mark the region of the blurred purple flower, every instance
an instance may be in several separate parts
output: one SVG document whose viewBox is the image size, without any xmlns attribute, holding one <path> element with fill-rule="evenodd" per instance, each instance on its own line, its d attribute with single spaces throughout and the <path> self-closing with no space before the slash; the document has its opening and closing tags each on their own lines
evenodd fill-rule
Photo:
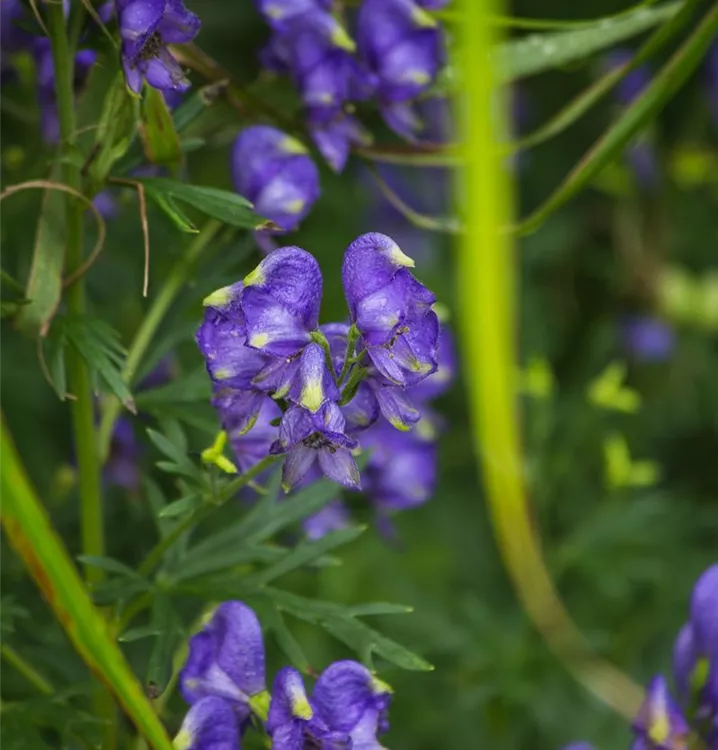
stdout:
<svg viewBox="0 0 718 750">
<path fill-rule="evenodd" d="M 194 703 L 185 717 L 179 732 L 174 741 L 173 747 L 185 750 L 237 750 L 240 746 L 240 731 L 238 723 L 238 717 L 229 701 L 215 696 L 208 696 Z"/>
<path fill-rule="evenodd" d="M 670 356 L 675 347 L 675 333 L 669 324 L 657 318 L 643 315 L 645 316 L 631 316 L 622 323 L 622 336 L 625 347 L 636 359 L 644 361 L 664 361 Z"/>
<path fill-rule="evenodd" d="M 647 687 L 644 701 L 633 724 L 633 730 L 635 734 L 634 748 L 647 748 L 665 749 L 684 746 L 685 740 L 689 732 L 690 728 L 677 705 L 670 694 L 666 680 L 660 675 L 653 678 Z"/>
<path fill-rule="evenodd" d="M 412 0 L 364 0 L 359 10 L 357 20 L 357 38 L 359 54 L 378 80 L 376 91 L 380 107 L 388 125 L 400 135 L 412 139 L 419 125 L 410 104 L 432 84 L 444 60 L 444 44 L 442 30 L 436 21 L 417 3 Z"/>
<path fill-rule="evenodd" d="M 115 0 L 122 45 L 121 53 L 123 69 L 128 87 L 137 95 L 142 91 L 143 77 L 149 85 L 160 90 L 185 91 L 190 85 L 180 66 L 167 49 L 167 45 L 191 42 L 199 32 L 202 23 L 195 14 L 187 10 L 181 0 Z"/>
<path fill-rule="evenodd" d="M 267 126 L 253 126 L 242 131 L 235 141 L 232 153 L 232 172 L 236 189 L 244 197 L 254 204 L 257 213 L 277 224 L 284 231 L 293 231 L 309 212 L 320 194 L 319 176 L 316 166 L 300 142 L 275 128 Z"/>
</svg>

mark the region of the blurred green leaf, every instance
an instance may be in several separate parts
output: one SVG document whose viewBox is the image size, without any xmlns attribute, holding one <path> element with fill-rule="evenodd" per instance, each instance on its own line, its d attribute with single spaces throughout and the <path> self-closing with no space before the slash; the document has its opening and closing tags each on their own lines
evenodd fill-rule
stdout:
<svg viewBox="0 0 718 750">
<path fill-rule="evenodd" d="M 15 597 L 11 595 L 5 595 L 0 600 L 0 633 L 11 633 L 15 631 L 15 620 L 19 618 L 25 618 L 29 617 L 29 613 L 27 609 L 15 603 Z"/>
<path fill-rule="evenodd" d="M 136 413 L 133 398 L 121 374 L 126 352 L 120 341 L 119 335 L 109 324 L 98 318 L 67 316 L 55 323 L 61 325 L 69 343 L 74 346 L 80 355 L 84 359 L 91 371 L 100 377 L 110 390 L 130 412 Z"/>
<path fill-rule="evenodd" d="M 252 211 L 252 205 L 237 193 L 210 187 L 191 185 L 165 178 L 137 178 L 137 181 L 144 185 L 148 195 L 155 200 L 160 196 L 161 201 L 167 202 L 177 212 L 174 201 L 179 200 L 187 203 L 198 210 L 227 224 L 238 227 L 256 230 L 272 227 L 271 222 L 260 217 Z M 192 226 L 189 221 L 183 214 L 173 220 Z M 167 210 L 166 205 L 159 205 L 163 210 Z"/>
<path fill-rule="evenodd" d="M 681 8 L 683 2 L 673 2 L 661 6 L 640 8 L 631 14 L 619 17 L 601 19 L 591 26 L 571 31 L 531 35 L 503 44 L 498 51 L 498 66 L 500 82 L 507 82 L 557 68 L 582 59 L 634 36 L 671 17 Z"/>
<path fill-rule="evenodd" d="M 97 190 L 102 185 L 116 161 L 123 157 L 129 148 L 135 136 L 138 116 L 137 101 L 128 91 L 123 72 L 119 72 L 107 93 L 95 134 L 94 159 L 90 165 L 89 172 Z"/>
<path fill-rule="evenodd" d="M 185 515 L 193 511 L 202 504 L 202 499 L 200 495 L 193 493 L 166 505 L 162 509 L 159 514 L 159 518 L 173 518 L 178 516 Z"/>
<path fill-rule="evenodd" d="M 94 585 L 92 589 L 92 598 L 94 603 L 100 606 L 115 604 L 126 600 L 138 594 L 146 592 L 151 590 L 151 584 L 147 581 L 139 577 L 133 578 L 124 576 L 107 579 Z"/>
<path fill-rule="evenodd" d="M 75 559 L 84 564 L 111 573 L 135 579 L 142 579 L 134 569 L 123 563 L 113 558 L 100 556 L 88 555 L 80 555 Z"/>
<path fill-rule="evenodd" d="M 164 728 L 117 645 L 109 635 L 103 618 L 92 605 L 81 580 L 27 478 L 3 422 L 0 433 L 3 460 L 0 472 L 3 501 L 2 521 L 8 540 L 25 563 L 28 571 L 39 587 L 58 620 L 82 658 L 114 694 L 129 717 L 155 750 L 173 750 Z"/>
<path fill-rule="evenodd" d="M 201 479 L 201 471 L 199 467 L 189 459 L 184 449 L 173 442 L 164 435 L 152 429 L 148 429 L 147 434 L 150 439 L 157 448 L 172 461 L 161 461 L 157 463 L 157 466 L 168 473 L 179 474 L 198 481 Z"/>
<path fill-rule="evenodd" d="M 211 382 L 207 375 L 206 369 L 202 366 L 182 377 L 166 385 L 139 393 L 135 399 L 138 408 L 143 409 L 170 402 L 209 401 L 212 396 Z"/>
<path fill-rule="evenodd" d="M 60 399 L 65 400 L 67 393 L 67 385 L 65 351 L 67 339 L 64 327 L 60 323 L 52 325 L 48 335 L 42 339 L 40 344 L 45 361 L 49 378 L 53 388 Z"/>
<path fill-rule="evenodd" d="M 527 234 L 538 228 L 550 214 L 579 192 L 584 187 L 610 162 L 666 103 L 698 66 L 718 31 L 718 8 L 714 7 L 704 18 L 688 39 L 655 76 L 650 83 L 625 111 L 616 124 L 609 128 L 548 199 L 513 230 L 520 234 Z"/>
<path fill-rule="evenodd" d="M 123 632 L 118 638 L 119 641 L 125 643 L 130 643 L 149 637 L 161 635 L 155 624 L 150 624 L 145 626 L 129 629 Z"/>
<path fill-rule="evenodd" d="M 179 138 L 173 120 L 161 91 L 150 86 L 145 86 L 141 111 L 140 134 L 146 157 L 151 163 L 166 166 L 175 166 L 181 164 L 182 154 Z"/>
<path fill-rule="evenodd" d="M 56 311 L 61 299 L 65 244 L 65 213 L 68 197 L 59 190 L 44 190 L 40 215 L 37 220 L 32 262 L 25 292 L 26 299 L 33 300 L 31 304 L 23 305 L 18 312 L 17 325 L 26 334 L 36 336 L 45 331 Z M 59 180 L 59 166 L 54 166 L 49 178 L 52 183 Z"/>
<path fill-rule="evenodd" d="M 275 638 L 277 643 L 280 648 L 289 659 L 292 665 L 296 668 L 305 673 L 312 673 L 312 668 L 301 646 L 288 627 L 281 611 L 273 602 L 264 609 L 262 621 Z"/>
<path fill-rule="evenodd" d="M 150 626 L 154 628 L 158 634 L 148 662 L 146 682 L 148 695 L 153 698 L 159 697 L 166 689 L 172 674 L 172 658 L 182 636 L 179 618 L 172 606 L 170 598 L 164 594 L 158 594 L 153 600 Z"/>
</svg>

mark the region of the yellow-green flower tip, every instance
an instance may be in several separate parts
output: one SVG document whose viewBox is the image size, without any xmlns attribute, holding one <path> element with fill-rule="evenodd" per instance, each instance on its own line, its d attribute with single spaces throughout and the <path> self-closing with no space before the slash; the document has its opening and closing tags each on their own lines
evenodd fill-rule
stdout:
<svg viewBox="0 0 718 750">
<path fill-rule="evenodd" d="M 314 413 L 318 411 L 324 402 L 325 399 L 321 379 L 313 379 L 307 381 L 303 388 L 301 393 L 300 404 L 307 409 Z"/>
<path fill-rule="evenodd" d="M 284 207 L 286 211 L 292 214 L 299 214 L 303 209 L 306 204 L 306 201 L 300 198 L 294 200 L 287 203 Z"/>
<path fill-rule="evenodd" d="M 373 675 L 371 679 L 371 687 L 372 691 L 376 694 L 384 694 L 388 693 L 393 694 L 393 688 L 387 683 L 377 677 Z"/>
<path fill-rule="evenodd" d="M 264 722 L 267 720 L 271 697 L 268 691 L 264 690 L 251 696 L 249 700 L 249 706 L 252 713 Z"/>
<path fill-rule="evenodd" d="M 356 48 L 356 44 L 341 25 L 337 24 L 331 34 L 331 41 L 333 45 L 349 52 L 354 52 Z"/>
<path fill-rule="evenodd" d="M 283 140 L 281 144 L 281 150 L 287 153 L 296 154 L 302 154 L 307 152 L 307 150 L 303 144 L 297 139 L 287 135 Z"/>
<path fill-rule="evenodd" d="M 243 283 L 245 287 L 254 286 L 263 284 L 266 280 L 262 269 L 260 264 L 244 278 Z"/>
<path fill-rule="evenodd" d="M 310 720 L 313 716 L 313 711 L 305 695 L 297 693 L 291 696 L 292 715 L 297 718 L 305 720 Z"/>
<path fill-rule="evenodd" d="M 208 307 L 215 307 L 220 308 L 225 307 L 231 302 L 231 286 L 227 286 L 216 290 L 203 299 L 203 306 Z"/>
<path fill-rule="evenodd" d="M 176 736 L 173 742 L 173 746 L 174 750 L 187 750 L 192 746 L 193 739 L 188 729 L 182 728 Z"/>
<path fill-rule="evenodd" d="M 424 28 L 431 28 L 436 27 L 437 21 L 428 13 L 423 9 L 421 7 L 415 6 L 412 12 L 412 19 L 417 26 Z"/>
</svg>

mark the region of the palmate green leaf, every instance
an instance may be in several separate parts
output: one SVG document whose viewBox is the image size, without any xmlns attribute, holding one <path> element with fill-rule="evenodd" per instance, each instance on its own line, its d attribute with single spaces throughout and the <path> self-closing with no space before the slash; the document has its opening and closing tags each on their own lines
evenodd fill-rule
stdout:
<svg viewBox="0 0 718 750">
<path fill-rule="evenodd" d="M 154 750 L 172 750 L 172 745 L 162 724 L 115 641 L 109 635 L 105 621 L 93 606 L 80 578 L 29 481 L 3 422 L 0 431 L 0 447 L 3 458 L 0 474 L 3 501 L 2 522 L 8 540 L 25 564 L 29 573 L 42 592 L 54 614 L 82 658 L 115 696 L 129 718 Z"/>
<path fill-rule="evenodd" d="M 58 190 L 46 190 L 43 197 L 40 214 L 37 220 L 32 262 L 24 296 L 32 303 L 20 307 L 17 317 L 17 326 L 26 334 L 36 336 L 45 330 L 54 316 L 60 301 L 62 288 L 62 274 L 64 262 L 65 226 L 65 219 L 67 196 Z M 61 167 L 55 165 L 48 179 L 54 182 L 58 180 Z"/>
<path fill-rule="evenodd" d="M 144 185 L 147 195 L 156 201 L 156 196 L 160 196 L 165 205 L 158 203 L 159 207 L 166 211 L 167 200 L 177 213 L 175 201 L 181 201 L 190 205 L 194 208 L 227 224 L 241 228 L 257 230 L 273 227 L 272 223 L 254 213 L 251 204 L 237 193 L 212 187 L 192 185 L 165 178 L 137 178 L 137 181 Z M 182 213 L 182 221 L 187 224 L 191 223 Z M 169 216 L 176 222 L 177 217 Z"/>
<path fill-rule="evenodd" d="M 96 318 L 73 316 L 67 316 L 54 323 L 61 325 L 68 342 L 75 348 L 93 373 L 100 378 L 125 407 L 135 414 L 136 410 L 133 399 L 127 385 L 122 377 L 121 372 L 125 359 L 125 351 L 120 342 L 119 334 L 104 321 Z"/>
<path fill-rule="evenodd" d="M 373 654 L 377 654 L 386 660 L 404 669 L 418 671 L 428 671 L 433 669 L 432 665 L 419 656 L 360 621 L 351 609 L 335 603 L 311 599 L 278 589 L 268 587 L 260 591 L 262 596 L 268 598 L 279 610 L 287 612 L 297 618 L 320 626 L 357 652 L 368 666 L 373 667 Z M 371 610 L 372 606 L 379 607 L 383 605 L 363 605 Z M 401 613 L 409 611 L 405 609 Z"/>
<path fill-rule="evenodd" d="M 630 14 L 619 17 L 602 19 L 587 27 L 569 31 L 541 34 L 533 34 L 504 44 L 497 50 L 499 83 L 505 83 L 566 65 L 586 58 L 649 29 L 659 23 L 670 19 L 682 6 L 683 2 L 672 2 L 663 5 L 641 8 Z"/>
<path fill-rule="evenodd" d="M 697 67 L 718 33 L 718 7 L 714 7 L 707 14 L 695 30 L 644 90 L 642 94 L 626 109 L 620 118 L 597 142 L 565 179 L 559 187 L 544 203 L 513 230 L 520 234 L 527 234 L 538 228 L 549 215 L 575 195 L 595 177 L 663 107 Z"/>
</svg>

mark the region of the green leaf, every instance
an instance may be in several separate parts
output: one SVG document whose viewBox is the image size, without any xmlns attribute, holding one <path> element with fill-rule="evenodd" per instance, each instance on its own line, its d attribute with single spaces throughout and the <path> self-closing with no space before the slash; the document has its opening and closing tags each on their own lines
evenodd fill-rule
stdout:
<svg viewBox="0 0 718 750">
<path fill-rule="evenodd" d="M 152 606 L 151 625 L 158 631 L 148 664 L 146 681 L 148 694 L 153 698 L 159 697 L 165 690 L 172 675 L 172 660 L 173 654 L 182 636 L 182 631 L 179 623 L 179 619 L 172 606 L 170 598 L 162 593 L 154 598 Z"/>
<path fill-rule="evenodd" d="M 65 215 L 68 196 L 57 190 L 45 190 L 37 223 L 32 262 L 25 292 L 25 297 L 33 302 L 20 308 L 17 318 L 17 325 L 26 334 L 36 336 L 46 330 L 56 311 L 61 298 L 65 240 Z M 54 166 L 48 180 L 55 182 L 59 179 L 59 167 Z"/>
<path fill-rule="evenodd" d="M 88 555 L 80 555 L 75 559 L 84 564 L 108 572 L 135 579 L 143 580 L 136 570 L 121 562 L 112 558 L 108 557 Z"/>
<path fill-rule="evenodd" d="M 0 475 L 3 502 L 2 523 L 8 540 L 22 560 L 78 653 L 115 696 L 125 713 L 154 750 L 172 750 L 172 745 L 161 722 L 115 641 L 110 637 L 104 619 L 93 606 L 75 567 L 50 523 L 48 516 L 30 483 L 3 422 L 0 432 L 0 447 L 3 458 Z"/>
<path fill-rule="evenodd" d="M 94 150 L 96 155 L 90 166 L 89 172 L 96 190 L 100 188 L 116 161 L 123 157 L 128 150 L 135 136 L 138 116 L 136 99 L 129 93 L 125 81 L 124 75 L 121 71 L 116 77 L 105 98 L 101 115 L 95 134 Z"/>
<path fill-rule="evenodd" d="M 209 401 L 212 396 L 211 380 L 208 376 L 205 367 L 201 366 L 194 371 L 166 385 L 142 392 L 136 397 L 136 403 L 141 410 L 167 403 L 202 401 Z"/>
<path fill-rule="evenodd" d="M 63 325 L 53 324 L 48 335 L 40 343 L 51 383 L 60 400 L 65 400 L 67 393 L 67 382 L 65 362 L 65 348 L 67 340 Z"/>
<path fill-rule="evenodd" d="M 62 325 L 68 341 L 73 345 L 92 371 L 97 374 L 110 390 L 130 412 L 136 413 L 133 398 L 121 374 L 125 358 L 125 351 L 119 340 L 119 334 L 103 320 L 87 317 L 69 316 L 62 319 Z"/>
<path fill-rule="evenodd" d="M 560 67 L 583 59 L 647 30 L 653 26 L 672 17 L 682 6 L 683 2 L 673 2 L 658 6 L 641 8 L 630 14 L 618 17 L 601 19 L 590 26 L 572 31 L 530 35 L 504 44 L 498 50 L 499 82 L 503 83 Z"/>
<path fill-rule="evenodd" d="M 158 207 L 168 216 L 175 226 L 183 232 L 196 234 L 200 231 L 191 221 L 177 206 L 171 197 L 158 191 L 151 187 L 145 186 L 145 192 L 146 196 L 153 200 Z"/>
<path fill-rule="evenodd" d="M 169 166 L 175 166 L 181 164 L 182 154 L 179 137 L 163 95 L 159 90 L 147 85 L 144 91 L 140 129 L 140 135 L 147 159 L 154 164 Z"/>
<path fill-rule="evenodd" d="M 1 269 L 0 270 L 0 283 L 9 289 L 22 294 L 25 290 L 24 286 L 7 272 Z"/>
<path fill-rule="evenodd" d="M 654 78 L 639 97 L 626 109 L 616 124 L 609 128 L 565 179 L 556 191 L 537 209 L 513 230 L 520 234 L 527 234 L 538 228 L 548 216 L 586 186 L 629 142 L 668 101 L 698 66 L 718 31 L 718 7 L 713 7 L 688 39 Z"/>
<path fill-rule="evenodd" d="M 202 497 L 195 492 L 165 506 L 159 513 L 159 518 L 173 518 L 187 514 L 193 511 L 202 504 Z"/>
<path fill-rule="evenodd" d="M 151 584 L 147 581 L 141 578 L 132 578 L 124 576 L 120 578 L 115 577 L 101 582 L 93 586 L 92 593 L 93 602 L 98 605 L 102 606 L 125 601 L 138 594 L 144 593 L 151 590 Z"/>
<path fill-rule="evenodd" d="M 23 607 L 15 603 L 13 595 L 5 595 L 0 601 L 0 633 L 7 634 L 15 631 L 15 619 L 20 618 L 28 618 L 30 615 L 29 611 Z"/>
<path fill-rule="evenodd" d="M 118 637 L 118 641 L 125 643 L 131 643 L 146 638 L 160 635 L 160 632 L 155 624 L 150 624 L 145 626 L 129 629 L 124 632 Z"/>
<path fill-rule="evenodd" d="M 287 553 L 283 558 L 264 570 L 247 578 L 243 583 L 247 586 L 254 586 L 261 587 L 282 576 L 314 561 L 327 552 L 335 548 L 346 544 L 354 540 L 366 530 L 366 526 L 356 526 L 333 531 L 326 534 L 318 539 L 303 542 Z"/>
<path fill-rule="evenodd" d="M 289 629 L 279 608 L 272 602 L 263 612 L 262 622 L 269 630 L 273 634 L 278 646 L 288 658 L 293 666 L 302 672 L 312 674 L 312 668 L 301 646 Z"/>
<path fill-rule="evenodd" d="M 352 616 L 367 616 L 390 615 L 406 614 L 414 612 L 414 608 L 406 605 L 391 603 L 384 603 L 378 602 L 351 606 L 346 609 Z"/>
<path fill-rule="evenodd" d="M 258 230 L 272 227 L 272 223 L 260 217 L 252 211 L 252 205 L 237 193 L 210 187 L 191 185 L 165 178 L 138 178 L 137 181 L 143 184 L 148 191 L 148 195 L 155 200 L 158 195 L 164 200 L 169 200 L 173 206 L 175 200 L 180 200 L 192 206 L 198 210 L 223 222 L 237 227 Z M 189 223 L 187 219 L 183 217 L 184 223 Z"/>
<path fill-rule="evenodd" d="M 286 554 L 285 548 L 266 545 L 230 545 L 197 555 L 194 549 L 190 549 L 182 558 L 172 576 L 177 583 L 220 571 L 227 570 L 251 563 L 260 562 L 275 562 Z"/>
<path fill-rule="evenodd" d="M 330 602 L 311 599 L 278 589 L 268 587 L 261 590 L 261 594 L 269 598 L 281 610 L 291 613 L 294 617 L 321 626 L 360 655 L 368 665 L 372 666 L 372 654 L 376 654 L 404 669 L 420 671 L 432 670 L 433 666 L 419 656 L 373 629 L 358 620 L 352 609 Z M 371 612 L 386 605 L 376 604 L 362 605 Z"/>
</svg>

